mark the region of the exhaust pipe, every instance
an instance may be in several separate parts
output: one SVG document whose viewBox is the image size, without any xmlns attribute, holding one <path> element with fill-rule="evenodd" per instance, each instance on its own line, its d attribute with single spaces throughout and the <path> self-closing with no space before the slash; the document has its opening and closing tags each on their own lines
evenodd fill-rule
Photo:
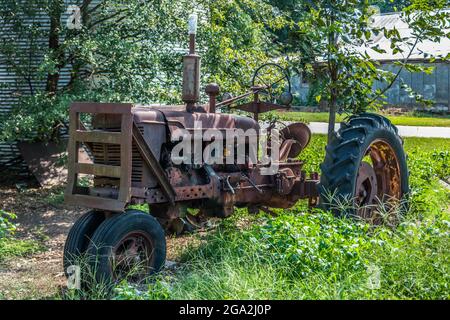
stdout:
<svg viewBox="0 0 450 320">
<path fill-rule="evenodd" d="M 196 54 L 195 49 L 196 41 L 197 19 L 197 14 L 194 13 L 189 16 L 189 36 L 190 40 L 189 47 L 189 54 L 183 57 L 183 76 L 182 99 L 186 104 L 186 110 L 189 112 L 193 112 L 196 104 L 199 100 L 200 94 L 200 56 Z"/>
</svg>

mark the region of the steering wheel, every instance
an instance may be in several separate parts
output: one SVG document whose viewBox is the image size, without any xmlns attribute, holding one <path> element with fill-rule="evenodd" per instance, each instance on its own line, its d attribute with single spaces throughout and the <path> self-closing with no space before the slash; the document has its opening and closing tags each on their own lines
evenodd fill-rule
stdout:
<svg viewBox="0 0 450 320">
<path fill-rule="evenodd" d="M 266 63 L 256 69 L 252 79 L 252 87 L 258 87 L 262 89 L 257 92 L 263 96 L 265 101 L 273 103 L 281 102 L 284 105 L 289 105 L 292 101 L 293 98 L 291 92 L 291 84 L 289 75 L 286 69 L 275 63 Z"/>
</svg>

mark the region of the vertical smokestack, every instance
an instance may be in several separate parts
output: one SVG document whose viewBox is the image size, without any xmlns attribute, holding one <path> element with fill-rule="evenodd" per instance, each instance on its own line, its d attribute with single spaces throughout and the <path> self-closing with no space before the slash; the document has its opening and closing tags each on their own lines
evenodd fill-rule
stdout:
<svg viewBox="0 0 450 320">
<path fill-rule="evenodd" d="M 198 18 L 196 13 L 194 13 L 189 16 L 188 25 L 188 30 L 190 39 L 189 48 L 189 54 L 195 54 L 195 40 L 197 29 Z"/>
<path fill-rule="evenodd" d="M 197 16 L 195 13 L 190 15 L 189 20 L 189 36 L 190 40 L 189 47 L 189 54 L 183 57 L 183 80 L 182 99 L 187 105 L 187 111 L 192 112 L 196 104 L 199 100 L 200 92 L 200 58 L 195 52 L 195 48 L 197 24 Z"/>
</svg>

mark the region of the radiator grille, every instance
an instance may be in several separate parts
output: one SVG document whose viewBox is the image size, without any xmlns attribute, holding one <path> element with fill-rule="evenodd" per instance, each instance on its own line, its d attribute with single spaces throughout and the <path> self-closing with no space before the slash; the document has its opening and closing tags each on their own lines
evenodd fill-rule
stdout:
<svg viewBox="0 0 450 320">
<path fill-rule="evenodd" d="M 99 143 L 92 143 L 92 151 L 94 158 L 94 163 L 107 165 L 120 166 L 120 145 Z M 132 170 L 131 179 L 132 183 L 141 183 L 143 175 L 143 160 L 134 142 L 133 141 L 132 150 Z M 110 132 L 120 132 L 120 128 L 102 128 L 102 130 Z M 111 184 L 116 185 L 119 179 L 113 178 L 108 178 Z M 139 129 L 143 134 L 143 127 L 139 127 Z M 107 184 L 103 178 L 102 180 L 103 184 Z"/>
</svg>

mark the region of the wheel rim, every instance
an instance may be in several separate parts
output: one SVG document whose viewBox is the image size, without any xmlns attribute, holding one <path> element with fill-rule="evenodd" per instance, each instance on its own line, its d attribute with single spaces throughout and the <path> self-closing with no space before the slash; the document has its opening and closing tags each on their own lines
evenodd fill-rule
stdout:
<svg viewBox="0 0 450 320">
<path fill-rule="evenodd" d="M 398 158 L 391 145 L 383 140 L 379 139 L 374 141 L 366 150 L 362 161 L 359 167 L 356 183 L 355 192 L 355 199 L 358 215 L 364 218 L 375 218 L 378 205 L 380 202 L 385 203 L 389 203 L 398 202 L 402 196 L 402 189 L 401 184 L 402 178 Z"/>
<path fill-rule="evenodd" d="M 112 256 L 111 270 L 114 280 L 118 281 L 125 278 L 129 281 L 134 283 L 138 283 L 144 280 L 150 273 L 152 269 L 154 258 L 154 244 L 147 233 L 140 231 L 133 231 L 124 236 L 113 249 Z"/>
</svg>

